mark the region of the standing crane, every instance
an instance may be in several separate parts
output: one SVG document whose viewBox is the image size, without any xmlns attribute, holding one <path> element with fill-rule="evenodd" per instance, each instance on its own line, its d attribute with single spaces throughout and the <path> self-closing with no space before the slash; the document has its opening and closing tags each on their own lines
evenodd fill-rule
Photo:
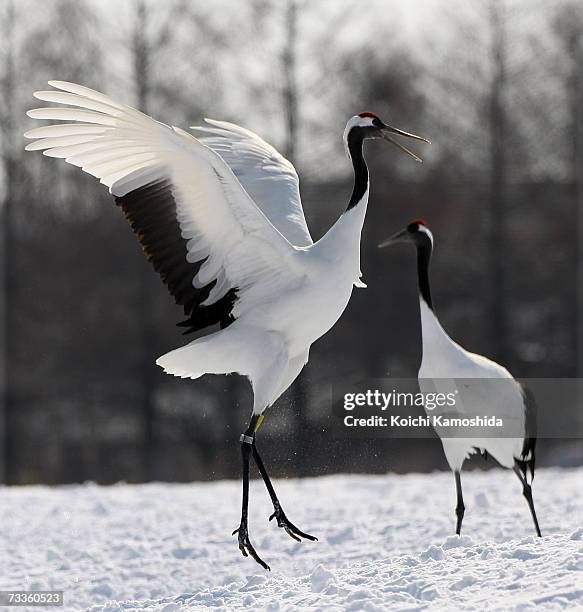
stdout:
<svg viewBox="0 0 583 612">
<path fill-rule="evenodd" d="M 243 465 L 242 519 L 236 532 L 241 553 L 269 569 L 251 544 L 248 528 L 249 477 L 250 457 L 254 459 L 271 498 L 277 523 L 294 539 L 317 539 L 297 528 L 284 513 L 256 446 L 256 433 L 264 419 L 265 412 L 292 383 L 308 360 L 310 345 L 327 332 L 343 314 L 354 287 L 364 286 L 360 280 L 360 239 L 369 197 L 369 175 L 363 152 L 364 140 L 376 138 L 387 140 L 418 161 L 422 161 L 394 137 L 428 140 L 387 125 L 375 113 L 366 112 L 349 119 L 344 132 L 344 144 L 354 169 L 354 187 L 346 209 L 328 233 L 314 244 L 308 229 L 301 204 L 298 177 L 293 165 L 256 134 L 235 124 L 207 119 L 207 126 L 195 128 L 198 138 L 179 128 L 166 125 L 85 86 L 61 81 L 48 81 L 54 89 L 33 93 L 38 100 L 64 105 L 28 111 L 29 118 L 66 122 L 32 129 L 24 135 L 34 140 L 26 150 L 42 150 L 44 155 L 61 158 L 101 180 L 125 214 L 146 255 L 187 317 L 180 325 L 194 333 L 216 325 L 220 328 L 158 358 L 156 363 L 169 374 L 193 380 L 205 374 L 239 373 L 250 380 L 254 397 L 251 421 L 240 439 Z"/>
<path fill-rule="evenodd" d="M 536 407 L 531 393 L 520 385 L 505 368 L 481 355 L 468 352 L 450 338 L 441 325 L 433 309 L 429 278 L 429 268 L 434 244 L 433 235 L 423 220 L 418 219 L 411 222 L 407 227 L 379 245 L 380 248 L 403 242 L 410 242 L 416 247 L 422 339 L 422 361 L 418 376 L 421 392 L 434 391 L 436 382 L 442 386 L 444 382 L 459 395 L 454 405 L 425 411 L 430 415 L 441 414 L 450 417 L 467 418 L 493 416 L 499 417 L 504 425 L 507 436 L 496 438 L 487 434 L 477 438 L 466 436 L 467 428 L 457 430 L 458 436 L 448 437 L 442 428 L 435 428 L 441 440 L 447 460 L 455 478 L 457 499 L 456 514 L 456 534 L 460 535 L 465 509 L 463 498 L 460 473 L 465 459 L 477 452 L 487 453 L 494 457 L 502 466 L 514 470 L 522 485 L 523 493 L 531 513 L 537 536 L 541 534 L 534 506 L 531 486 L 527 479 L 527 467 L 530 471 L 531 481 L 534 477 L 536 433 Z M 521 437 L 514 437 L 514 432 L 522 432 Z"/>
</svg>

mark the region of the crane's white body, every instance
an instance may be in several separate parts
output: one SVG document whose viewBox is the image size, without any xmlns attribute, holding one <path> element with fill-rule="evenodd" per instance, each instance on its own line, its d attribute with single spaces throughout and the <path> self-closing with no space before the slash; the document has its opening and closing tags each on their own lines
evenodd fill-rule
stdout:
<svg viewBox="0 0 583 612">
<path fill-rule="evenodd" d="M 216 281 L 203 306 L 215 304 L 231 289 L 237 289 L 237 298 L 232 311 L 235 321 L 228 327 L 161 356 L 156 362 L 168 373 L 185 378 L 196 378 L 206 373 L 238 373 L 248 377 L 254 389 L 254 414 L 262 413 L 292 383 L 308 360 L 310 345 L 333 326 L 347 306 L 354 285 L 360 286 L 360 236 L 368 199 L 368 188 L 358 205 L 346 212 L 323 238 L 313 244 L 304 216 L 300 198 L 298 177 L 292 164 L 254 133 L 230 123 L 207 120 L 210 127 L 194 128 L 203 134 L 199 139 L 181 129 L 162 124 L 142 113 L 83 86 L 57 81 L 49 83 L 59 91 L 36 92 L 37 99 L 73 106 L 36 109 L 27 113 L 34 118 L 79 122 L 35 128 L 25 135 L 36 140 L 26 149 L 43 151 L 45 155 L 62 158 L 101 180 L 117 198 L 161 181 L 168 185 L 176 205 L 176 219 L 187 245 L 187 262 L 204 261 L 193 281 L 195 289 Z"/>
<path fill-rule="evenodd" d="M 467 417 L 491 415 L 501 418 L 504 424 L 502 431 L 518 434 L 525 431 L 525 420 L 524 395 L 521 387 L 504 367 L 480 355 L 466 351 L 449 337 L 424 299 L 420 296 L 423 354 L 418 376 L 421 392 L 434 392 L 437 383 L 439 391 L 456 393 L 456 406 L 438 407 L 431 411 L 426 410 L 427 414 L 442 414 L 455 417 Z M 489 452 L 502 466 L 513 469 L 516 459 L 526 460 L 530 457 L 522 457 L 524 437 L 492 437 L 490 428 L 488 436 L 466 437 L 440 437 L 448 463 L 453 471 L 460 471 L 463 463 L 470 455 L 480 450 Z"/>
<path fill-rule="evenodd" d="M 159 358 L 157 362 L 168 373 L 187 378 L 195 378 L 205 373 L 238 373 L 248 377 L 254 389 L 254 413 L 260 413 L 283 393 L 296 378 L 307 361 L 311 344 L 332 328 L 347 306 L 354 285 L 360 283 L 359 256 L 359 241 L 342 240 L 345 234 L 359 236 L 358 222 L 362 228 L 364 213 L 362 205 L 345 214 L 325 237 L 313 245 L 296 249 L 289 254 L 292 269 L 303 271 L 300 281 L 294 276 L 285 284 L 280 282 L 264 302 L 239 314 L 235 323 L 221 331 L 194 341 Z M 345 245 L 342 253 L 338 244 Z"/>
</svg>

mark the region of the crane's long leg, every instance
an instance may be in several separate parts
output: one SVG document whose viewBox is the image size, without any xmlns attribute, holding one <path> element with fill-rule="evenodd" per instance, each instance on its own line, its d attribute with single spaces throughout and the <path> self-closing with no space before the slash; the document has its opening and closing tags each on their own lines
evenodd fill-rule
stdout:
<svg viewBox="0 0 583 612">
<path fill-rule="evenodd" d="M 461 534 L 461 528 L 464 515 L 465 511 L 465 507 L 463 499 L 460 471 L 455 471 L 454 474 L 455 478 L 457 499 L 457 503 L 455 511 L 457 517 L 456 528 L 456 534 L 459 535 Z"/>
<path fill-rule="evenodd" d="M 239 549 L 245 557 L 250 556 L 266 570 L 270 570 L 269 566 L 260 558 L 250 541 L 248 531 L 249 480 L 250 470 L 250 458 L 252 454 L 268 491 L 274 507 L 274 511 L 269 520 L 276 518 L 278 526 L 284 529 L 295 540 L 300 541 L 301 537 L 315 542 L 317 538 L 300 530 L 285 515 L 264 464 L 255 445 L 256 432 L 263 421 L 263 415 L 253 415 L 248 427 L 241 437 L 241 448 L 243 467 L 243 487 L 241 520 L 239 528 L 233 531 L 233 535 L 238 534 Z"/>
<path fill-rule="evenodd" d="M 247 430 L 241 437 L 241 447 L 243 467 L 243 486 L 242 505 L 241 520 L 239 528 L 234 531 L 232 535 L 238 534 L 239 549 L 246 558 L 249 555 L 266 570 L 270 570 L 270 567 L 259 557 L 250 541 L 248 531 L 248 518 L 249 484 L 250 458 L 254 441 L 255 429 L 257 422 L 257 416 L 254 414 Z"/>
<path fill-rule="evenodd" d="M 528 504 L 534 524 L 536 532 L 538 537 L 542 537 L 535 510 L 534 505 L 532 494 L 532 490 L 531 485 L 529 485 L 525 477 L 522 473 L 516 464 L 513 469 L 517 476 L 521 482 L 523 487 L 523 494 Z"/>
<path fill-rule="evenodd" d="M 317 541 L 316 537 L 302 531 L 289 520 L 282 508 L 263 462 L 260 456 L 255 443 L 255 434 L 252 443 L 253 456 L 264 482 L 273 504 L 274 511 L 269 520 L 276 518 L 279 527 L 285 529 L 286 533 L 292 538 L 297 541 L 301 541 L 301 537 L 313 541 Z"/>
</svg>

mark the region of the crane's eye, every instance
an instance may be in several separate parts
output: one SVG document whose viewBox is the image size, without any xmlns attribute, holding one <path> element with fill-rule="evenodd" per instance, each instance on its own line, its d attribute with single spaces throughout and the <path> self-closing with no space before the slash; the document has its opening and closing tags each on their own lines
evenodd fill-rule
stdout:
<svg viewBox="0 0 583 612">
<path fill-rule="evenodd" d="M 376 127 L 382 127 L 382 123 L 380 119 L 378 117 L 374 117 L 372 121 L 372 124 Z"/>
</svg>

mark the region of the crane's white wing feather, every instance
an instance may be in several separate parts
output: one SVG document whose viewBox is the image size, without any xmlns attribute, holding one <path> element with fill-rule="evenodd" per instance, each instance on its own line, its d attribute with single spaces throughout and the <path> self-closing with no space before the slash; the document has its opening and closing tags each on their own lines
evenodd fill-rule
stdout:
<svg viewBox="0 0 583 612">
<path fill-rule="evenodd" d="M 24 135 L 35 140 L 25 148 L 29 150 L 42 150 L 45 155 L 61 158 L 98 178 L 106 185 L 124 211 L 145 252 L 177 301 L 189 317 L 185 323 L 192 331 L 217 323 L 225 326 L 262 302 L 299 283 L 303 277 L 303 271 L 295 265 L 295 248 L 259 209 L 220 155 L 183 130 L 160 123 L 137 110 L 114 101 L 100 93 L 79 85 L 60 81 L 49 81 L 56 91 L 35 92 L 35 98 L 69 106 L 35 109 L 27 113 L 32 118 L 74 122 L 32 129 Z"/>
<path fill-rule="evenodd" d="M 313 241 L 307 226 L 300 197 L 298 176 L 292 163 L 284 157 L 273 147 L 253 132 L 232 123 L 208 119 L 204 119 L 210 126 L 195 126 L 191 128 L 204 133 L 200 140 L 220 155 L 232 170 L 247 192 L 275 227 L 294 245 L 300 247 L 312 245 Z"/>
</svg>

